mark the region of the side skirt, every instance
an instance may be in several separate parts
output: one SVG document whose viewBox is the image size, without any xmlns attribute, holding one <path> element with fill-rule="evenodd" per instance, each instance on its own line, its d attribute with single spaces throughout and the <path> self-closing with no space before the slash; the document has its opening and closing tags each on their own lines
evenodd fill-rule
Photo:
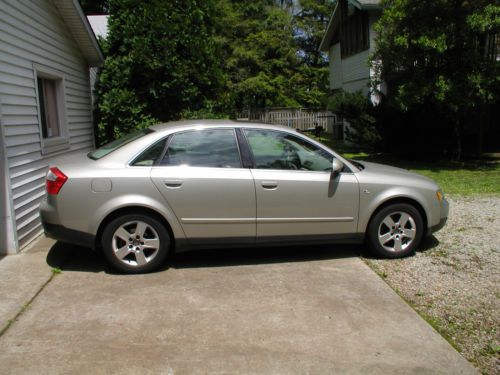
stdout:
<svg viewBox="0 0 500 375">
<path fill-rule="evenodd" d="M 293 246 L 313 245 L 322 244 L 363 244 L 365 236 L 364 233 L 349 233 L 349 234 L 294 236 L 275 236 L 256 239 L 252 237 L 238 238 L 195 238 L 194 243 L 187 240 L 175 240 L 175 251 L 180 253 L 185 251 L 205 249 L 228 248 L 268 247 Z"/>
</svg>

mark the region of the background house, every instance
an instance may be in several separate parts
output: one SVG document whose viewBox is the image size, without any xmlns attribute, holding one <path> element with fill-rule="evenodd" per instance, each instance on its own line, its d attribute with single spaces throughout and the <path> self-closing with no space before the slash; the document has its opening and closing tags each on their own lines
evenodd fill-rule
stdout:
<svg viewBox="0 0 500 375">
<path fill-rule="evenodd" d="M 18 0 L 14 1 L 0 0 L 0 245 L 0 253 L 15 253 L 42 232 L 38 211 L 40 201 L 45 195 L 45 176 L 47 168 L 54 158 L 64 154 L 91 150 L 94 146 L 94 140 L 91 114 L 92 110 L 89 67 L 102 65 L 103 59 L 102 52 L 77 0 Z"/>
<path fill-rule="evenodd" d="M 342 90 L 349 92 L 361 91 L 368 94 L 370 77 L 373 73 L 368 64 L 369 56 L 374 47 L 375 32 L 373 28 L 374 24 L 381 16 L 380 0 L 339 0 L 335 8 L 320 46 L 321 51 L 328 52 L 330 73 L 329 77 L 331 90 Z"/>
</svg>

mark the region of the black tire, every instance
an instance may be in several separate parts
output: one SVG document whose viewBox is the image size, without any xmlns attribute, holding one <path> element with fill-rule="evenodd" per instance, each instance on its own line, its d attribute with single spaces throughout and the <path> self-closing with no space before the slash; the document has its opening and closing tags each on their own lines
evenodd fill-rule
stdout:
<svg viewBox="0 0 500 375">
<path fill-rule="evenodd" d="M 368 226 L 367 235 L 367 241 L 369 247 L 375 255 L 385 258 L 401 258 L 413 254 L 421 242 L 424 232 L 424 226 L 422 217 L 419 211 L 413 205 L 402 203 L 389 205 L 377 212 L 372 218 Z M 391 219 L 394 224 L 390 229 L 387 223 L 391 223 Z M 410 219 L 406 220 L 406 213 Z M 410 238 L 413 233 L 414 237 Z"/>
<path fill-rule="evenodd" d="M 109 223 L 105 228 L 102 237 L 102 246 L 104 254 L 111 265 L 115 268 L 126 273 L 132 274 L 145 273 L 153 271 L 162 265 L 169 251 L 171 244 L 170 236 L 164 225 L 156 219 L 150 216 L 143 214 L 128 214 L 116 218 Z M 123 238 L 126 232 L 129 238 Z M 140 234 L 142 228 L 145 228 L 145 230 Z M 135 232 L 139 230 L 136 236 Z"/>
</svg>

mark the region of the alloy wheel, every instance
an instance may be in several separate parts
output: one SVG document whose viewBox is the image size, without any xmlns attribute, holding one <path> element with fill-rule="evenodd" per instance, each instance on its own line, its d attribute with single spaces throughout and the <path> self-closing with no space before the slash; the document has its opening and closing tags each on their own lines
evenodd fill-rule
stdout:
<svg viewBox="0 0 500 375">
<path fill-rule="evenodd" d="M 150 225 L 142 221 L 131 221 L 119 226 L 114 233 L 112 239 L 112 249 L 117 259 L 121 262 L 129 266 L 133 266 L 137 267 L 146 265 L 156 257 L 160 248 L 160 238 L 156 230 Z"/>
<path fill-rule="evenodd" d="M 416 224 L 414 218 L 406 212 L 399 211 L 388 214 L 380 224 L 378 230 L 378 239 L 381 246 L 388 251 L 393 252 L 399 252 L 403 251 L 412 244 L 416 236 Z"/>
</svg>

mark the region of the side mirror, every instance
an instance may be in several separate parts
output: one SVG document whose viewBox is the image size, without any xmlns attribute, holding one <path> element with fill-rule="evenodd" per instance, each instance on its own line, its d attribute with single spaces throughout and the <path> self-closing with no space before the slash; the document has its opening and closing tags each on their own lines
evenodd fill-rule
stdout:
<svg viewBox="0 0 500 375">
<path fill-rule="evenodd" d="M 335 158 L 334 158 L 332 162 L 332 173 L 335 178 L 339 173 L 340 173 L 344 166 L 342 162 L 339 159 Z"/>
</svg>

